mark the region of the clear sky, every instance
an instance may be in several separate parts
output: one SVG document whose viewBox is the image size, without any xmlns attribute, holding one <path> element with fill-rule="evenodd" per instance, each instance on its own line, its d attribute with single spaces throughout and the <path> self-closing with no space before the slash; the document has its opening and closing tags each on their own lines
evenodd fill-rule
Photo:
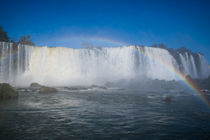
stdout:
<svg viewBox="0 0 210 140">
<path fill-rule="evenodd" d="M 10 37 L 14 36 L 16 39 L 23 35 L 31 35 L 32 41 L 34 41 L 36 45 L 61 46 L 73 47 L 75 48 L 90 44 L 106 46 L 112 46 L 132 44 L 137 44 L 149 46 L 155 43 L 165 43 L 168 47 L 177 48 L 181 46 L 184 46 L 196 52 L 202 52 L 210 63 L 210 0 L 204 0 L 139 0 L 59 0 L 0 0 L 0 24 L 8 33 Z"/>
</svg>

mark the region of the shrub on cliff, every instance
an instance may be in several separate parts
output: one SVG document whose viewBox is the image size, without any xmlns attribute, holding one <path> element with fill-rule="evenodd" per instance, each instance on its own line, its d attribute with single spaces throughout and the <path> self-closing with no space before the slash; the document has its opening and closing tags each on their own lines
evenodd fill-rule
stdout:
<svg viewBox="0 0 210 140">
<path fill-rule="evenodd" d="M 26 36 L 27 37 L 24 36 L 20 37 L 19 41 L 17 42 L 21 44 L 34 46 L 35 45 L 31 40 L 31 39 L 30 35 Z"/>
<path fill-rule="evenodd" d="M 14 36 L 11 40 L 11 44 L 12 43 L 16 46 L 19 44 L 29 45 L 34 46 L 35 45 L 31 40 L 31 39 L 30 35 L 26 35 L 28 36 L 24 36 L 20 37 L 18 41 L 15 41 Z M 4 31 L 1 25 L 0 27 L 0 43 L 1 41 L 4 42 L 10 42 L 10 39 L 8 35 L 6 34 L 8 33 Z"/>
<path fill-rule="evenodd" d="M 167 49 L 167 46 L 165 44 L 161 43 L 159 44 L 154 44 L 150 47 L 158 48 Z"/>
</svg>

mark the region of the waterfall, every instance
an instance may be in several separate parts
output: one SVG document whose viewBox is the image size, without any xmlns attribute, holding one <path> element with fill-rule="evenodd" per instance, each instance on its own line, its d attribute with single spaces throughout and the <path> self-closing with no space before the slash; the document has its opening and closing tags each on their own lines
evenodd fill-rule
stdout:
<svg viewBox="0 0 210 140">
<path fill-rule="evenodd" d="M 17 81 L 17 78 L 22 76 L 27 68 L 29 61 L 28 62 L 29 58 L 30 57 L 26 58 L 24 55 L 27 54 L 27 55 L 31 53 L 28 50 L 27 52 L 25 51 L 32 47 L 31 46 L 23 45 L 17 45 L 17 46 L 12 43 L 2 42 L 0 42 L 0 83 L 5 82 L 11 83 L 14 84 L 14 82 L 21 83 L 20 81 Z M 27 59 L 27 61 L 25 60 Z"/>
<path fill-rule="evenodd" d="M 33 47 L 31 55 L 29 62 L 29 68 L 25 71 L 24 76 L 32 77 L 32 81 L 36 81 L 43 84 L 50 84 L 54 85 L 59 84 L 63 85 L 68 84 L 85 84 L 104 83 L 108 81 L 115 81 L 123 79 L 127 79 L 140 78 L 145 77 L 153 79 L 159 79 L 170 80 L 177 79 L 176 75 L 167 69 L 167 67 L 154 59 L 158 59 L 162 61 L 167 60 L 167 65 L 178 67 L 174 58 L 169 54 L 167 50 L 156 48 L 152 48 L 146 47 L 142 48 L 133 46 L 129 46 L 127 47 L 105 48 L 79 49 L 75 49 L 58 47 L 54 48 L 44 47 Z M 144 53 L 143 53 L 137 49 L 144 49 Z"/>
<path fill-rule="evenodd" d="M 200 74 L 200 78 L 205 78 L 209 76 L 210 74 L 209 67 L 208 69 L 208 64 L 203 55 L 199 54 L 197 55 L 199 55 L 199 59 L 200 63 L 199 62 L 200 66 L 199 68 Z"/>
<path fill-rule="evenodd" d="M 128 80 L 134 79 L 143 80 L 144 78 L 166 80 L 178 80 L 177 75 L 170 70 L 171 68 L 178 69 L 186 75 L 189 75 L 195 78 L 206 78 L 209 74 L 208 66 L 204 56 L 198 53 L 196 58 L 192 54 L 186 53 L 178 55 L 181 62 L 178 63 L 174 57 L 165 49 L 148 47 L 128 46 L 123 47 L 103 48 L 88 48 L 76 49 L 60 47 L 37 47 L 25 45 L 15 45 L 11 43 L 0 42 L 0 82 L 7 82 L 20 85 L 27 85 L 33 82 L 39 82 L 40 84 L 51 85 L 95 84 L 103 84 L 109 81 Z"/>
<path fill-rule="evenodd" d="M 194 78 L 199 78 L 198 71 L 196 67 L 195 61 L 193 56 L 191 55 L 193 54 L 190 54 L 186 52 L 187 53 L 181 54 L 180 52 L 179 56 L 181 61 L 182 72 L 186 75 L 189 75 Z"/>
<path fill-rule="evenodd" d="M 185 75 L 189 75 L 194 78 L 207 78 L 209 75 L 210 74 L 208 68 L 208 64 L 203 55 L 199 54 L 196 54 L 198 58 L 198 62 L 195 62 L 195 59 L 193 55 L 188 53 L 181 54 L 180 52 L 179 56 L 181 61 L 181 70 L 184 74 Z"/>
<path fill-rule="evenodd" d="M 190 60 L 192 65 L 191 64 L 192 68 L 192 74 L 193 76 L 191 77 L 198 78 L 197 70 L 196 67 L 194 58 L 191 54 L 190 56 Z"/>
<path fill-rule="evenodd" d="M 10 66 L 9 65 L 8 60 L 10 60 L 9 57 L 7 57 L 9 53 L 9 49 L 10 43 L 0 42 L 0 47 L 1 45 L 0 52 L 1 56 L 0 63 L 0 78 L 2 81 L 6 81 L 6 82 L 8 81 L 9 73 Z"/>
</svg>

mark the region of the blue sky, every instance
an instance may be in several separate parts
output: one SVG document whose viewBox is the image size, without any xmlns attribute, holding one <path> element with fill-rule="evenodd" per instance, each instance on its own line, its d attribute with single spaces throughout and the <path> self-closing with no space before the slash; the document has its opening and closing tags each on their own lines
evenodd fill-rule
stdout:
<svg viewBox="0 0 210 140">
<path fill-rule="evenodd" d="M 10 37 L 14 36 L 16 39 L 24 35 L 31 35 L 32 40 L 38 45 L 59 46 L 64 46 L 76 48 L 88 44 L 107 46 L 112 46 L 133 44 L 137 44 L 149 46 L 155 43 L 165 43 L 168 47 L 177 48 L 181 46 L 184 46 L 196 52 L 202 52 L 210 63 L 210 1 L 206 0 L 141 0 L 58 0 L 0 0 L 1 5 L 0 12 L 0 24 L 8 33 Z"/>
</svg>

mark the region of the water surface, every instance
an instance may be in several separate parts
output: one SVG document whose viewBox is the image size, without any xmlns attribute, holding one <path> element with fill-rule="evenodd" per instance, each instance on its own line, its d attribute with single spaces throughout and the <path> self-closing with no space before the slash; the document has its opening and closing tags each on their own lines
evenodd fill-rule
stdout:
<svg viewBox="0 0 210 140">
<path fill-rule="evenodd" d="M 210 109 L 199 100 L 197 96 L 180 90 L 166 90 L 158 91 L 135 89 L 99 88 L 81 89 L 58 88 L 60 92 L 49 94 L 40 94 L 36 92 L 20 90 L 20 94 L 19 99 L 15 100 L 0 102 L 0 135 L 1 139 L 16 139 L 20 140 L 27 139 L 56 139 L 60 140 L 65 139 L 138 139 L 153 140 L 172 139 L 176 140 L 180 139 L 185 140 L 206 140 L 210 138 Z M 170 96 L 171 100 L 169 101 L 164 101 L 165 98 Z"/>
</svg>

